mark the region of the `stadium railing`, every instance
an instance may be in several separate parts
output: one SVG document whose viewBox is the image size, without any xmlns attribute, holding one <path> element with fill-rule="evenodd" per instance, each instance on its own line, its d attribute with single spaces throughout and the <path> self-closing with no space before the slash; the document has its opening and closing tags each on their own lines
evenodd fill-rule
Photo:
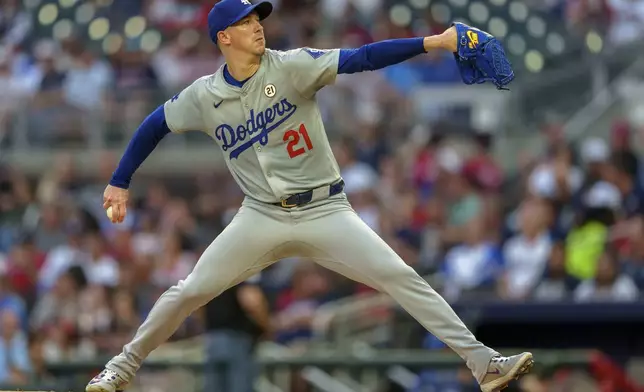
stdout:
<svg viewBox="0 0 644 392">
<path fill-rule="evenodd" d="M 407 350 L 376 350 L 370 354 L 355 355 L 342 353 L 318 352 L 293 353 L 287 356 L 260 357 L 261 375 L 257 381 L 255 390 L 259 392 L 288 392 L 297 378 L 320 391 L 331 392 L 352 392 L 372 390 L 377 385 L 396 385 L 400 387 L 408 388 L 418 382 L 418 373 L 429 370 L 456 370 L 463 367 L 463 360 L 451 353 Z M 166 360 L 146 360 L 128 391 L 177 391 L 188 392 L 204 390 L 201 380 L 206 370 L 204 363 L 201 359 Z M 47 364 L 47 370 L 58 378 L 54 384 L 9 385 L 0 385 L 0 390 L 43 391 L 79 391 L 84 389 L 89 377 L 102 369 L 105 360 L 86 361 L 82 360 Z M 574 369 L 587 371 L 592 362 L 592 351 L 536 351 L 535 356 L 539 357 L 539 367 L 543 369 Z"/>
</svg>

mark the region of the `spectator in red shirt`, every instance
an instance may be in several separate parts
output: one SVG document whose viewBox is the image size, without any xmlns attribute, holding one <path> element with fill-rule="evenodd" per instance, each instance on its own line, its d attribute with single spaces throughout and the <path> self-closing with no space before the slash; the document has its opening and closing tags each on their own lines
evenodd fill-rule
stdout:
<svg viewBox="0 0 644 392">
<path fill-rule="evenodd" d="M 493 136 L 488 133 L 478 133 L 475 137 L 476 147 L 476 151 L 465 164 L 463 171 L 465 175 L 469 178 L 479 187 L 486 192 L 498 192 L 502 186 L 504 173 L 501 168 L 495 161 L 491 151 L 493 140 Z"/>
</svg>

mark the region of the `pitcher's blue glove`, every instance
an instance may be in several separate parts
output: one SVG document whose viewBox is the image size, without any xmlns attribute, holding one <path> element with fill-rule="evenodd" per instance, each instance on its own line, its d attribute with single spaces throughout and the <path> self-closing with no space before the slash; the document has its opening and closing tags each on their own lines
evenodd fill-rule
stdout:
<svg viewBox="0 0 644 392">
<path fill-rule="evenodd" d="M 514 73 L 511 65 L 499 40 L 490 34 L 478 29 L 459 22 L 456 22 L 451 25 L 456 27 L 457 35 L 457 50 L 454 54 L 462 79 L 465 84 L 480 84 L 490 81 L 499 89 L 507 90 L 506 86 L 514 79 Z"/>
</svg>

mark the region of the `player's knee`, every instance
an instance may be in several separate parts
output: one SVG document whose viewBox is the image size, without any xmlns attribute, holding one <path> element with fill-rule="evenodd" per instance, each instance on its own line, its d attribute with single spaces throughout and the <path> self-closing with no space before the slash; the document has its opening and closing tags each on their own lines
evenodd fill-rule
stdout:
<svg viewBox="0 0 644 392">
<path fill-rule="evenodd" d="M 390 263 L 384 268 L 379 271 L 380 275 L 380 279 L 383 283 L 388 284 L 398 284 L 402 281 L 414 278 L 417 274 L 414 269 L 405 263 L 401 261 L 402 262 Z"/>
<path fill-rule="evenodd" d="M 187 284 L 186 281 L 181 281 L 175 286 L 179 294 L 180 301 L 186 305 L 190 305 L 191 304 L 197 307 L 201 306 L 208 302 L 215 296 L 210 289 L 210 287 L 205 287 L 198 285 L 191 284 Z"/>
</svg>

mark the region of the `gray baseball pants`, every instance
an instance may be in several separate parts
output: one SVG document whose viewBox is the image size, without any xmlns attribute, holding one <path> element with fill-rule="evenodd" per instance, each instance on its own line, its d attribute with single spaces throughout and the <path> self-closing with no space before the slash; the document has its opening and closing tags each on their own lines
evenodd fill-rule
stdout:
<svg viewBox="0 0 644 392">
<path fill-rule="evenodd" d="M 442 297 L 392 250 L 380 237 L 358 217 L 343 193 L 330 198 L 292 209 L 285 209 L 246 198 L 233 220 L 203 253 L 191 274 L 161 295 L 131 341 L 124 346 L 122 353 L 113 358 L 106 367 L 128 378 L 133 377 L 143 360 L 155 349 L 169 339 L 188 316 L 228 288 L 241 282 L 281 259 L 297 255 L 311 258 L 324 267 L 388 294 L 430 332 L 451 348 L 462 358 L 477 380 L 484 378 L 490 359 L 498 353 L 479 342 Z"/>
</svg>

